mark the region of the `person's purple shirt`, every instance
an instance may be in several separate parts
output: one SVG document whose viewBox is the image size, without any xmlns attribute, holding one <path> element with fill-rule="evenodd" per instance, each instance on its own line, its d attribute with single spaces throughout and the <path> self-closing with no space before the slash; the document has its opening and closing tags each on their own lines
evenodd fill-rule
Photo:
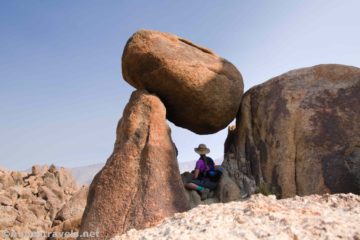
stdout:
<svg viewBox="0 0 360 240">
<path fill-rule="evenodd" d="M 203 173 L 207 171 L 208 169 L 209 171 L 209 168 L 206 164 L 204 160 L 200 159 L 198 160 L 197 160 L 196 164 L 195 169 L 197 169 L 201 172 L 199 173 Z"/>
</svg>

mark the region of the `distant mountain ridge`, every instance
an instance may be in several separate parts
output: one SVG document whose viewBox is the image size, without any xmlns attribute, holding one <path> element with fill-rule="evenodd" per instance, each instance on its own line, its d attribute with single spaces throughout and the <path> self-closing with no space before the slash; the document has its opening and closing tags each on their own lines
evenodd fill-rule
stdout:
<svg viewBox="0 0 360 240">
<path fill-rule="evenodd" d="M 81 166 L 73 168 L 70 168 L 71 171 L 78 184 L 84 184 L 89 185 L 95 176 L 102 168 L 105 164 L 105 162 L 103 163 L 93 164 L 89 165 Z"/>
<path fill-rule="evenodd" d="M 95 175 L 100 171 L 105 164 L 105 162 L 103 163 L 93 164 L 85 166 L 76 167 L 74 168 L 70 168 L 75 179 L 78 184 L 90 184 Z M 179 162 L 179 165 L 180 173 L 193 170 L 195 166 L 196 160 L 192 160 L 194 161 Z M 214 159 L 216 164 L 219 165 L 222 163 L 222 158 L 218 158 Z"/>
</svg>

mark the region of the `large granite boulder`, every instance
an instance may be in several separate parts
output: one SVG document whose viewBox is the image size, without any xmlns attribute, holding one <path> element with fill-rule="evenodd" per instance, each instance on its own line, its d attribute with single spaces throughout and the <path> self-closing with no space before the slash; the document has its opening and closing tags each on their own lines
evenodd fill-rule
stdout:
<svg viewBox="0 0 360 240">
<path fill-rule="evenodd" d="M 360 68 L 340 65 L 319 65 L 313 67 L 294 70 L 274 78 L 260 85 L 254 87 L 244 94 L 240 110 L 237 118 L 236 129 L 231 131 L 225 145 L 225 160 L 223 165 L 242 189 L 247 185 L 247 191 L 254 191 L 250 186 L 255 182 L 260 191 L 275 193 L 280 197 L 288 197 L 296 195 L 305 195 L 317 193 L 360 193 Z"/>
<path fill-rule="evenodd" d="M 166 110 L 159 98 L 144 91 L 135 91 L 125 109 L 117 128 L 117 137 L 113 153 L 107 161 L 105 166 L 95 177 L 89 188 L 87 203 L 81 223 L 80 234 L 86 232 L 98 232 L 96 239 L 109 239 L 117 234 L 121 234 L 132 228 L 138 229 L 153 226 L 174 213 L 188 210 L 189 206 L 185 194 L 185 190 L 181 181 L 176 155 L 175 148 L 170 135 L 170 130 L 166 122 Z"/>
<path fill-rule="evenodd" d="M 199 134 L 207 134 L 214 133 L 226 127 L 236 116 L 240 103 L 243 90 L 243 82 L 241 74 L 234 65 L 207 49 L 196 45 L 189 41 L 172 34 L 146 30 L 140 30 L 133 35 L 126 44 L 122 58 L 122 71 L 124 79 L 137 89 L 145 89 L 159 96 L 166 106 L 168 119 L 177 125 Z"/>
</svg>

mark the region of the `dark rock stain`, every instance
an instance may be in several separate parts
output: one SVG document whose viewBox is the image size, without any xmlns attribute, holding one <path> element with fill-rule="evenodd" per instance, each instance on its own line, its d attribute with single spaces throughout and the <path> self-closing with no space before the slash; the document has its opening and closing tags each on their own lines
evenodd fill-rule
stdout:
<svg viewBox="0 0 360 240">
<path fill-rule="evenodd" d="M 360 158 L 347 158 L 345 153 L 348 149 L 353 147 L 354 140 L 358 139 L 358 144 L 360 140 L 359 133 L 355 133 L 360 130 L 359 124 L 356 120 L 360 115 L 360 83 L 348 89 L 339 89 L 336 93 L 329 90 L 325 90 L 315 98 L 304 104 L 313 109 L 315 113 L 310 119 L 313 126 L 317 131 L 314 136 L 309 137 L 312 145 L 322 153 L 321 162 L 325 185 L 329 188 L 332 193 L 347 192 L 359 193 L 359 173 L 352 170 L 351 167 L 356 166 L 360 166 Z"/>
<path fill-rule="evenodd" d="M 344 155 L 344 151 L 340 151 L 325 155 L 322 159 L 322 164 L 324 180 L 326 185 L 330 189 L 332 193 L 348 193 L 350 192 L 359 194 L 359 186 L 357 183 L 355 174 L 351 174 L 350 169 L 346 165 L 346 160 Z"/>
<path fill-rule="evenodd" d="M 275 81 L 271 86 L 271 87 L 264 98 L 264 102 L 265 104 L 264 109 L 265 111 L 269 110 L 273 110 L 271 112 L 270 121 L 268 122 L 272 123 L 272 124 L 269 129 L 270 134 L 274 135 L 276 131 L 277 122 L 282 118 L 290 115 L 290 114 L 287 108 L 287 100 L 281 97 L 284 87 L 281 83 L 280 85 L 281 78 L 279 81 Z"/>
<path fill-rule="evenodd" d="M 267 161 L 267 146 L 265 142 L 261 140 L 260 141 L 259 145 L 260 155 L 260 159 L 261 163 L 266 163 Z"/>
<path fill-rule="evenodd" d="M 254 176 L 257 186 L 260 183 L 262 177 L 260 167 L 260 163 L 256 152 L 256 148 L 252 145 L 251 145 L 249 141 L 246 141 L 245 145 L 246 155 L 247 161 L 248 159 L 250 163 L 251 175 Z"/>
</svg>

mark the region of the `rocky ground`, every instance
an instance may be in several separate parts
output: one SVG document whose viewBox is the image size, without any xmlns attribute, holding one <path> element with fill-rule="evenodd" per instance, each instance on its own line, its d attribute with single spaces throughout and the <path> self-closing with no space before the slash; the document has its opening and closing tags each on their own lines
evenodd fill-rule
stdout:
<svg viewBox="0 0 360 240">
<path fill-rule="evenodd" d="M 32 236 L 36 234 L 45 233 L 69 231 L 74 231 L 78 230 L 83 212 L 86 204 L 86 199 L 88 187 L 84 186 L 79 188 L 71 174 L 66 168 L 57 168 L 53 165 L 49 166 L 33 166 L 30 173 L 25 172 L 9 171 L 0 167 L 0 239 L 30 239 L 26 236 Z M 33 239 L 45 239 L 43 238 L 30 238 Z M 11 232 L 11 237 L 8 236 Z"/>
<path fill-rule="evenodd" d="M 249 199 L 244 201 L 232 202 L 224 204 L 201 205 L 185 213 L 178 213 L 173 217 L 165 219 L 163 223 L 155 227 L 137 231 L 133 229 L 122 235 L 114 238 L 114 240 L 137 239 L 147 240 L 154 239 L 194 239 L 198 240 L 205 239 L 314 239 L 349 239 L 360 240 L 360 196 L 352 194 L 319 195 L 315 195 L 276 200 L 274 196 L 266 196 L 260 195 L 254 195 Z"/>
</svg>

